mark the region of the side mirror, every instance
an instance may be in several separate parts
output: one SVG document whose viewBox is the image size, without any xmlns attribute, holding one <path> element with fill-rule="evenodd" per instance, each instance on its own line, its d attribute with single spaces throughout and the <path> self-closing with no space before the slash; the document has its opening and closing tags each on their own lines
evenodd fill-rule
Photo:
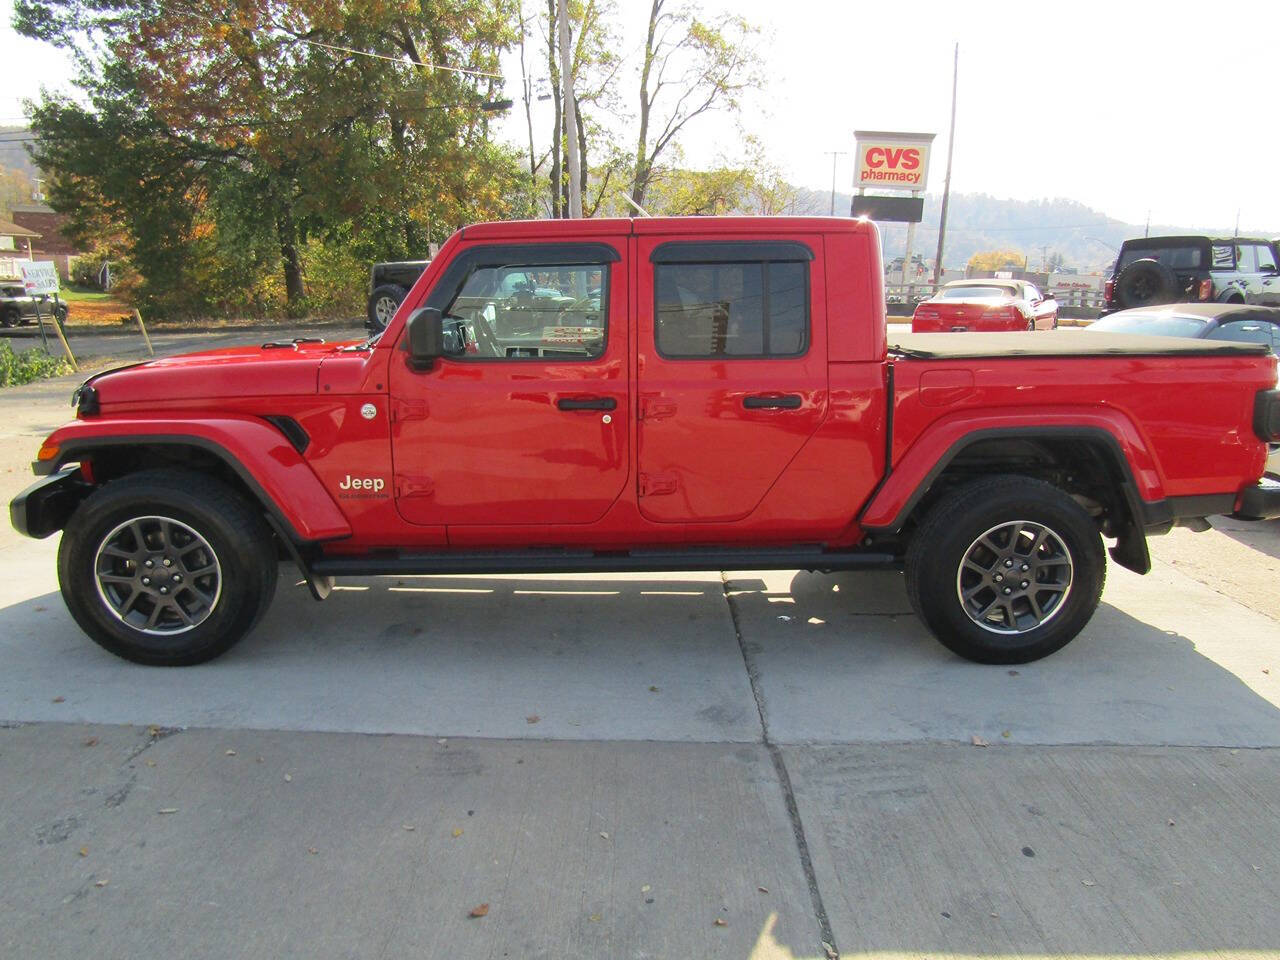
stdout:
<svg viewBox="0 0 1280 960">
<path fill-rule="evenodd" d="M 443 323 L 443 317 L 439 308 L 419 308 L 411 314 L 407 322 L 407 347 L 410 365 L 415 369 L 429 369 L 437 358 L 445 355 Z"/>
</svg>

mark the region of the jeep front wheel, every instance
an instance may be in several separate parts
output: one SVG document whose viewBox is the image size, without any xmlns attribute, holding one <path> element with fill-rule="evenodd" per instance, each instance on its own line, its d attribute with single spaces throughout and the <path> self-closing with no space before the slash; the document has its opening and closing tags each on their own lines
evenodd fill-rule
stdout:
<svg viewBox="0 0 1280 960">
<path fill-rule="evenodd" d="M 1063 491 L 1036 479 L 1008 476 L 974 482 L 952 492 L 937 503 L 914 533 L 906 559 L 907 592 L 915 612 L 946 647 L 969 660 L 995 664 L 1024 663 L 1047 656 L 1070 642 L 1085 627 L 1099 603 L 1105 575 L 1105 557 L 1101 539 L 1089 514 Z"/>
<path fill-rule="evenodd" d="M 109 482 L 85 500 L 69 521 L 60 545 L 58 563 L 61 592 L 74 619 L 97 644 L 120 657 L 147 665 L 176 666 L 200 663 L 223 654 L 252 628 L 271 601 L 277 580 L 277 561 L 271 535 L 261 516 L 246 500 L 224 484 L 202 475 L 177 471 L 151 471 Z"/>
</svg>

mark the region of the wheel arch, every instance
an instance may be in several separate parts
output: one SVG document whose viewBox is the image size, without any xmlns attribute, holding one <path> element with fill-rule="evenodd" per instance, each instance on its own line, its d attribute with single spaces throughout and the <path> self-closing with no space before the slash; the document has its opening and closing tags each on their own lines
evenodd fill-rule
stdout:
<svg viewBox="0 0 1280 960">
<path fill-rule="evenodd" d="M 232 424 L 240 442 L 228 443 L 228 423 L 183 422 L 184 430 L 158 429 L 136 429 L 136 425 L 120 424 L 122 431 L 99 435 L 76 429 L 87 423 L 80 420 L 54 433 L 45 444 L 58 444 L 55 458 L 36 462 L 37 473 L 53 474 L 69 463 L 92 463 L 91 477 L 95 485 L 138 471 L 170 466 L 215 475 L 264 510 L 277 530 L 283 530 L 296 545 L 350 536 L 352 530 L 334 501 L 284 433 L 277 426 L 251 417 Z"/>
<path fill-rule="evenodd" d="M 864 510 L 860 519 L 863 530 L 874 536 L 906 537 L 939 499 L 957 486 L 994 473 L 1028 476 L 1049 482 L 1088 509 L 1102 533 L 1118 540 L 1109 552 L 1116 562 L 1139 573 L 1147 573 L 1151 566 L 1145 531 L 1155 511 L 1143 501 L 1124 447 L 1111 431 L 1101 426 L 977 428 L 953 440 L 913 484 L 907 477 L 900 480 L 896 494 L 885 485 Z"/>
</svg>

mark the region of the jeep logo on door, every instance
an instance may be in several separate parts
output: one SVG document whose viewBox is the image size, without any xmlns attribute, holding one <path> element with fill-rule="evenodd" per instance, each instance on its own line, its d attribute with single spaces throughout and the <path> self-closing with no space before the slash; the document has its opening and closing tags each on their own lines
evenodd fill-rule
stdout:
<svg viewBox="0 0 1280 960">
<path fill-rule="evenodd" d="M 855 186 L 861 188 L 871 187 L 900 190 L 921 191 L 925 189 L 931 145 L 934 134 L 898 133 L 871 131 L 856 131 L 858 165 Z"/>
</svg>

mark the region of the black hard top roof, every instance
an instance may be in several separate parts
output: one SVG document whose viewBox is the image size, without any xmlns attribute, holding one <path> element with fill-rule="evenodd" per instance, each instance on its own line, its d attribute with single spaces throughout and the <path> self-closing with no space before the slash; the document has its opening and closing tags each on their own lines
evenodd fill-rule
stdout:
<svg viewBox="0 0 1280 960">
<path fill-rule="evenodd" d="M 1264 238 L 1239 236 L 1233 237 L 1218 237 L 1206 235 L 1173 235 L 1171 236 L 1162 236 L 1126 239 L 1122 245 L 1127 247 L 1132 246 L 1142 247 L 1171 246 L 1210 244 L 1224 244 L 1241 242 L 1250 243 L 1271 243 Z"/>
</svg>

